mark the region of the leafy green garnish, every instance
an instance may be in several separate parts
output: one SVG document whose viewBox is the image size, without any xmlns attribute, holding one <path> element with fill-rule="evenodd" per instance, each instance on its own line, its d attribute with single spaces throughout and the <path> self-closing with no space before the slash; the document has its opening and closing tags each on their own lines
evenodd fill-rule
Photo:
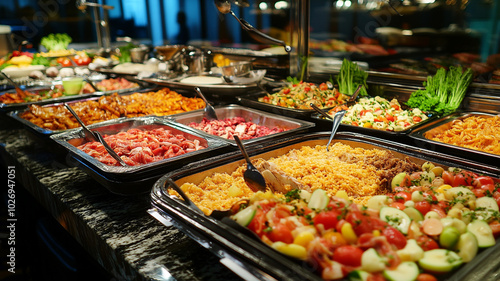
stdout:
<svg viewBox="0 0 500 281">
<path fill-rule="evenodd" d="M 72 39 L 68 34 L 64 33 L 52 33 L 48 35 L 41 38 L 40 44 L 46 48 L 49 51 L 53 50 L 54 51 L 62 50 L 66 50 L 68 46 L 72 41 Z"/>
<path fill-rule="evenodd" d="M 130 50 L 137 47 L 136 45 L 132 43 L 128 43 L 127 45 L 119 47 L 120 54 L 119 57 L 119 61 L 120 63 L 131 62 Z"/>
<path fill-rule="evenodd" d="M 458 109 L 467 91 L 468 87 L 472 81 L 473 73 L 470 68 L 464 71 L 461 67 L 450 66 L 449 70 L 447 71 L 443 68 L 438 69 L 434 76 L 428 76 L 426 81 L 422 82 L 425 89 L 418 90 L 412 93 L 409 99 L 406 103 L 409 107 L 418 108 L 424 111 L 434 111 L 439 114 L 444 114 L 452 112 Z"/>
<path fill-rule="evenodd" d="M 344 58 L 341 66 L 340 71 L 336 78 L 338 86 L 339 92 L 348 96 L 352 96 L 360 84 L 363 86 L 359 92 L 357 96 L 368 96 L 367 89 L 368 87 L 366 81 L 369 74 L 363 70 L 355 63 L 348 60 Z"/>
<path fill-rule="evenodd" d="M 30 64 L 35 65 L 39 65 L 50 66 L 51 64 L 49 59 L 45 57 L 38 55 L 40 54 L 35 54 L 33 57 L 32 63 Z"/>
</svg>

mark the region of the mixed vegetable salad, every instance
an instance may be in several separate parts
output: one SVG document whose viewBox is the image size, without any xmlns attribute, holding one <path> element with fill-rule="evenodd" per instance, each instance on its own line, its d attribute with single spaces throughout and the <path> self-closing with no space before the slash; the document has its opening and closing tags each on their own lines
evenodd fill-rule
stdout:
<svg viewBox="0 0 500 281">
<path fill-rule="evenodd" d="M 422 165 L 422 171 L 410 174 L 400 173 L 394 177 L 391 184 L 392 190 L 386 194 L 373 196 L 363 205 L 354 204 L 342 190 L 330 198 L 324 190 L 316 189 L 312 193 L 296 189 L 281 197 L 276 197 L 271 193 L 255 193 L 247 206 L 231 217 L 241 225 L 246 227 L 260 237 L 263 242 L 282 253 L 313 264 L 324 280 L 334 280 L 346 278 L 350 280 L 392 280 L 396 281 L 417 280 L 437 280 L 440 274 L 445 274 L 472 260 L 481 249 L 493 246 L 500 235 L 500 180 L 456 168 L 445 169 L 427 162 Z"/>
<path fill-rule="evenodd" d="M 330 115 L 334 116 L 336 112 L 343 109 L 347 111 L 342 120 L 343 124 L 388 131 L 403 131 L 414 125 L 427 119 L 428 119 L 428 115 L 417 108 L 404 110 L 401 106 L 397 99 L 388 100 L 379 96 L 372 98 L 360 98 L 357 103 L 349 107 L 341 105 L 329 111 Z"/>
<path fill-rule="evenodd" d="M 329 88 L 326 82 L 319 85 L 313 83 L 301 81 L 302 82 L 293 83 L 286 87 L 284 87 L 277 93 L 267 95 L 258 99 L 261 102 L 284 107 L 298 109 L 310 109 L 310 103 L 313 103 L 321 108 L 329 108 L 344 103 L 349 97 L 339 92 L 334 88 Z"/>
</svg>

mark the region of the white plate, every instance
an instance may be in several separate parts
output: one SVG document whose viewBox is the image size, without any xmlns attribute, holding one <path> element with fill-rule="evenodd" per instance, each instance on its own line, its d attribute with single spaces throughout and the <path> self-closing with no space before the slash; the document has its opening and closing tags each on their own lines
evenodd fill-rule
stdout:
<svg viewBox="0 0 500 281">
<path fill-rule="evenodd" d="M 221 77 L 203 76 L 191 76 L 180 80 L 180 82 L 186 84 L 199 85 L 211 85 L 220 84 L 224 83 L 224 82 Z"/>
<path fill-rule="evenodd" d="M 23 77 L 27 77 L 31 74 L 30 73 L 36 70 L 43 71 L 46 67 L 42 65 L 29 65 L 29 66 L 18 68 L 20 67 L 8 67 L 2 70 L 5 74 L 6 74 L 12 79 Z"/>
</svg>

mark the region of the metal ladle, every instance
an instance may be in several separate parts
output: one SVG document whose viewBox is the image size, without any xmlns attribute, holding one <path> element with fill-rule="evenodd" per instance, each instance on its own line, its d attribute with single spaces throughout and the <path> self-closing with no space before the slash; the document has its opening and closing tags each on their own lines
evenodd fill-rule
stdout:
<svg viewBox="0 0 500 281">
<path fill-rule="evenodd" d="M 283 46 L 286 52 L 290 52 L 292 48 L 285 43 L 285 42 L 274 38 L 258 30 L 245 20 L 242 18 L 238 18 L 231 9 L 231 3 L 227 0 L 213 0 L 219 12 L 223 14 L 227 14 L 230 13 L 240 24 L 244 30 L 248 32 L 251 37 L 255 40 L 264 44 L 279 45 Z M 236 4 L 240 6 L 245 6 L 246 1 L 240 1 L 235 1 L 235 5 Z"/>
<path fill-rule="evenodd" d="M 195 87 L 194 89 L 199 96 L 203 99 L 206 105 L 204 109 L 204 117 L 208 119 L 209 120 L 218 120 L 218 118 L 214 108 L 208 101 L 202 93 L 199 87 Z"/>
<path fill-rule="evenodd" d="M 99 132 L 95 131 L 91 131 L 83 122 L 76 113 L 68 104 L 64 103 L 64 105 L 68 110 L 75 118 L 81 126 L 84 132 L 86 138 L 89 139 L 99 142 L 103 145 L 108 153 L 123 166 L 125 167 L 129 166 L 109 145 L 100 134 Z"/>
<path fill-rule="evenodd" d="M 326 146 L 327 151 L 329 151 L 329 147 L 332 140 L 341 122 L 343 117 L 347 111 L 346 110 L 342 110 L 338 112 L 337 111 L 333 117 L 315 105 L 316 104 L 311 103 L 310 106 L 319 113 L 323 116 L 329 119 L 332 119 L 333 121 L 331 134 L 328 142 Z"/>
<path fill-rule="evenodd" d="M 243 175 L 245 182 L 250 189 L 255 192 L 261 191 L 264 192 L 266 191 L 266 181 L 262 175 L 252 163 L 245 149 L 243 144 L 237 135 L 233 135 L 234 138 L 247 163 L 247 168 Z"/>
</svg>

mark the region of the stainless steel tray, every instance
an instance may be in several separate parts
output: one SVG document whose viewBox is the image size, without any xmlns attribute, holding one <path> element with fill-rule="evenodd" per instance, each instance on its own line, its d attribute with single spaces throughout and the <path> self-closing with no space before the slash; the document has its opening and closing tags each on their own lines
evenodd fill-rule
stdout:
<svg viewBox="0 0 500 281">
<path fill-rule="evenodd" d="M 180 185 L 186 182 L 199 183 L 206 177 L 215 172 L 223 172 L 230 173 L 245 163 L 239 154 L 231 153 L 226 155 L 198 162 L 164 175 L 155 183 L 151 192 L 152 208 L 149 213 L 166 225 L 174 224 L 201 245 L 205 247 L 221 258 L 239 262 L 239 270 L 251 275 L 260 280 L 322 280 L 306 264 L 284 256 L 240 229 L 232 227 L 221 220 L 208 216 L 202 215 L 186 205 L 183 201 L 169 194 L 165 187 L 166 182 L 171 179 Z M 334 142 L 340 142 L 355 147 L 360 147 L 368 149 L 376 148 L 392 151 L 397 158 L 408 158 L 419 165 L 427 161 L 446 167 L 452 166 L 495 177 L 500 177 L 500 170 L 494 166 L 490 166 L 437 152 L 422 149 L 377 138 L 349 132 L 341 132 L 336 134 Z M 265 149 L 250 151 L 251 156 L 260 157 L 266 159 L 284 154 L 292 149 L 299 148 L 303 146 L 325 145 L 328 140 L 329 132 L 295 136 L 268 144 Z M 443 275 L 441 280 L 460 280 L 472 272 L 481 271 L 481 264 L 493 253 L 500 249 L 500 242 L 497 245 L 483 251 L 471 262 L 465 265 L 451 275 Z"/>
<path fill-rule="evenodd" d="M 191 131 L 187 131 L 183 128 L 172 122 L 164 118 L 149 116 L 151 117 L 121 118 L 100 123 L 88 126 L 90 128 L 101 133 L 110 135 L 136 128 L 146 130 L 150 130 L 158 128 L 164 128 L 170 130 L 175 134 L 180 134 L 190 140 L 199 140 L 201 144 L 206 145 L 207 148 L 166 159 L 155 162 L 142 165 L 125 167 L 117 166 L 109 166 L 104 164 L 77 148 L 77 146 L 86 142 L 83 130 L 81 128 L 69 130 L 63 133 L 57 134 L 50 136 L 57 144 L 63 147 L 76 162 L 71 163 L 81 167 L 81 168 L 115 194 L 127 195 L 150 191 L 153 181 L 166 172 L 197 160 L 203 159 L 221 152 L 221 149 L 229 147 L 227 143 L 218 140 L 209 136 L 203 136 Z"/>
<path fill-rule="evenodd" d="M 262 93 L 258 93 L 242 97 L 238 97 L 238 102 L 244 106 L 257 109 L 276 114 L 281 115 L 287 116 L 292 118 L 296 118 L 310 120 L 313 113 L 317 112 L 312 109 L 297 109 L 284 107 L 270 104 L 258 101 L 258 98 L 266 96 L 268 94 L 260 92 Z M 329 108 L 325 108 L 326 111 Z"/>
<path fill-rule="evenodd" d="M 30 132 L 37 136 L 44 138 L 53 134 L 60 133 L 68 130 L 51 130 L 39 127 L 31 122 L 20 117 L 27 109 L 20 109 L 13 111 L 9 112 L 8 115 L 9 116 L 26 126 Z M 138 91 L 133 91 L 118 93 L 121 95 L 129 95 L 135 93 L 147 92 L 152 91 L 158 91 L 161 87 L 159 88 L 153 88 L 155 89 L 145 88 L 141 89 Z M 72 100 L 66 103 L 70 105 L 73 103 L 94 100 L 98 100 L 100 96 L 95 96 L 87 98 L 81 99 L 83 98 Z M 54 106 L 61 106 L 63 101 L 42 105 L 47 107 Z"/>
<path fill-rule="evenodd" d="M 99 96 L 103 94 L 103 92 L 96 92 L 92 93 L 83 94 L 75 95 L 63 96 L 56 98 L 52 98 L 39 101 L 35 101 L 19 103 L 9 103 L 11 104 L 0 103 L 0 111 L 10 111 L 22 109 L 28 106 L 33 104 L 42 105 L 53 103 L 63 102 L 75 100 L 84 98 L 95 97 Z M 37 91 L 50 90 L 50 86 L 46 86 L 44 87 L 34 87 L 24 89 L 27 91 Z M 7 93 L 15 93 L 15 90 L 10 90 L 0 93 L 1 96 Z"/>
<path fill-rule="evenodd" d="M 233 84 L 225 83 L 220 75 L 207 75 L 185 75 L 178 77 L 170 79 L 154 78 L 141 78 L 142 81 L 168 87 L 175 90 L 194 91 L 194 87 L 199 87 L 204 94 L 224 97 L 225 96 L 233 97 L 243 95 L 257 91 L 261 91 L 257 83 L 243 84 Z M 201 84 L 186 83 L 182 82 L 182 78 L 183 79 L 196 76 L 217 77 L 221 78 L 221 83 L 215 84 L 207 84 L 199 83 Z"/>
<path fill-rule="evenodd" d="M 314 123 L 281 116 L 233 104 L 234 105 L 221 106 L 215 107 L 215 110 L 219 119 L 238 117 L 243 117 L 247 121 L 251 121 L 256 124 L 270 128 L 278 127 L 279 128 L 287 129 L 287 131 L 251 139 L 241 140 L 245 145 L 249 145 L 257 143 L 261 143 L 269 140 L 304 132 L 314 127 Z M 198 123 L 202 121 L 203 117 L 203 111 L 197 111 L 195 112 L 190 112 L 173 115 L 168 117 L 176 122 L 181 124 L 204 135 L 211 135 L 200 130 L 189 127 L 188 124 L 194 122 Z M 234 140 L 230 140 L 217 136 L 213 136 L 223 141 L 225 141 L 236 146 L 236 142 Z"/>
<path fill-rule="evenodd" d="M 454 120 L 462 120 L 468 117 L 477 116 L 494 116 L 495 114 L 480 112 L 468 112 L 464 111 L 462 112 L 456 112 L 442 118 L 435 120 L 417 128 L 408 135 L 414 140 L 416 146 L 428 149 L 435 150 L 473 160 L 493 165 L 500 166 L 500 155 L 485 152 L 468 148 L 445 143 L 429 139 L 429 136 L 431 136 L 450 128 Z"/>
</svg>

